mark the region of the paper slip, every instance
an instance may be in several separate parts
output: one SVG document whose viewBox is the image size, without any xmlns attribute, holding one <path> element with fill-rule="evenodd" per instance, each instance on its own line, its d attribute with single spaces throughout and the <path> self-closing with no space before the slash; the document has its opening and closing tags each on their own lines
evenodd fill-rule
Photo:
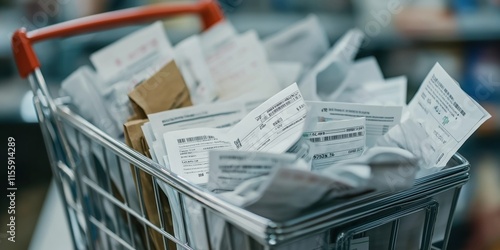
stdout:
<svg viewBox="0 0 500 250">
<path fill-rule="evenodd" d="M 262 42 L 266 50 L 270 61 L 278 61 L 299 62 L 307 67 L 311 67 L 325 54 L 329 47 L 329 43 L 328 38 L 318 19 L 315 15 L 309 15 L 309 16 L 286 29 L 267 38 Z"/>
<path fill-rule="evenodd" d="M 209 191 L 217 193 L 232 191 L 240 184 L 244 181 L 253 178 L 261 176 L 269 175 L 273 169 L 280 167 L 288 167 L 297 165 L 297 157 L 293 154 L 275 154 L 256 152 L 234 151 L 209 151 L 209 164 L 210 168 L 209 181 L 207 187 Z M 305 165 L 297 166 L 307 171 L 308 167 L 309 166 Z"/>
<path fill-rule="evenodd" d="M 232 24 L 228 21 L 223 20 L 219 22 L 213 26 L 209 29 L 205 31 L 200 34 L 200 38 L 202 47 L 206 55 L 210 55 L 221 46 L 222 46 L 227 42 L 238 35 L 235 29 Z"/>
<path fill-rule="evenodd" d="M 317 123 L 314 129 L 303 133 L 302 137 L 314 143 L 315 145 L 314 153 L 312 163 L 312 170 L 315 171 L 330 166 L 335 162 L 343 160 L 350 159 L 360 156 L 364 152 L 366 140 L 366 134 L 365 117 L 347 120 L 324 122 Z"/>
<path fill-rule="evenodd" d="M 227 100 L 246 95 L 251 95 L 257 97 L 267 98 L 277 93 L 281 88 L 273 73 L 272 73 L 268 64 L 265 51 L 262 46 L 255 31 L 249 31 L 225 43 L 212 53 L 206 56 L 210 71 L 219 91 L 218 95 L 220 100 Z"/>
<path fill-rule="evenodd" d="M 302 73 L 303 69 L 303 68 L 302 64 L 295 62 L 271 62 L 270 65 L 272 71 L 276 77 L 281 87 L 281 88 L 285 88 L 294 83 L 298 81 Z"/>
<path fill-rule="evenodd" d="M 302 131 L 306 115 L 306 105 L 296 84 L 292 84 L 277 94 L 270 98 L 262 104 L 253 110 L 246 116 L 234 127 L 229 131 L 229 136 L 236 149 L 248 151 L 258 151 L 274 153 L 282 153 L 289 149 L 301 136 Z"/>
<path fill-rule="evenodd" d="M 323 95 L 322 98 L 326 101 L 335 101 L 340 102 L 342 97 L 347 93 L 357 90 L 368 83 L 375 82 L 384 82 L 384 77 L 377 61 L 375 57 L 371 56 L 356 60 L 349 68 L 347 74 L 341 83 L 342 88 L 338 88 L 332 93 L 328 95 Z"/>
<path fill-rule="evenodd" d="M 308 106 L 320 116 L 320 120 L 328 121 L 350 119 L 358 117 L 365 117 L 366 121 L 366 146 L 369 147 L 375 145 L 377 139 L 385 134 L 391 128 L 400 122 L 402 113 L 402 106 L 384 106 L 370 105 L 351 103 L 329 102 L 306 102 Z"/>
<path fill-rule="evenodd" d="M 345 88 L 345 84 L 343 81 L 347 74 L 364 36 L 363 32 L 357 29 L 352 29 L 339 39 L 335 44 L 323 57 L 303 78 L 300 83 L 300 88 L 306 100 L 316 101 L 320 100 L 319 93 L 324 97 L 329 96 L 336 91 L 341 91 Z"/>
<path fill-rule="evenodd" d="M 170 131 L 192 128 L 203 127 L 219 128 L 230 127 L 238 123 L 246 114 L 246 110 L 243 102 L 235 101 L 228 102 L 222 102 L 197 106 L 175 109 L 148 115 L 149 123 L 155 137 L 155 140 L 161 139 L 164 133 Z"/>
<path fill-rule="evenodd" d="M 165 58 L 165 62 L 173 57 L 173 49 L 165 33 L 162 22 L 158 21 L 155 23 L 137 31 L 94 53 L 89 57 L 99 75 L 106 80 L 112 78 L 120 73 L 129 71 L 133 67 L 137 67 L 137 64 L 151 65 L 157 58 Z"/>
<path fill-rule="evenodd" d="M 469 97 L 451 77 L 446 72 L 437 62 L 423 82 L 417 93 L 408 105 L 408 110 L 410 114 L 409 120 L 412 120 L 415 126 L 421 126 L 428 136 L 419 139 L 426 149 L 420 151 L 421 155 L 414 153 L 432 166 L 421 166 L 424 167 L 430 167 L 434 166 L 441 167 L 445 166 L 446 164 L 470 135 L 485 121 L 491 117 L 479 104 Z M 387 136 L 393 138 L 397 145 L 407 149 L 406 145 L 399 142 L 405 139 L 394 132 L 401 131 L 396 129 L 387 134 Z M 410 131 L 402 131 L 407 134 L 413 133 L 414 129 Z"/>
<path fill-rule="evenodd" d="M 300 158 L 304 160 L 310 168 L 312 164 L 313 158 L 316 151 L 316 147 L 314 143 L 309 140 L 308 140 L 303 137 L 301 137 L 294 145 L 287 150 L 287 153 L 294 154 L 298 158 Z"/>
<path fill-rule="evenodd" d="M 351 166 L 348 168 L 330 168 L 330 172 L 315 173 L 293 168 L 277 168 L 272 175 L 268 177 L 259 185 L 253 191 L 246 188 L 245 182 L 233 192 L 223 193 L 222 196 L 230 202 L 235 201 L 248 210 L 270 219 L 280 221 L 292 218 L 305 209 L 324 200 L 325 197 L 332 199 L 354 194 L 364 189 L 365 182 L 370 176 L 370 168 L 367 166 Z M 237 197 L 241 194 L 244 197 Z"/>
<path fill-rule="evenodd" d="M 409 188 L 413 185 L 416 173 L 418 172 L 418 160 L 415 155 L 408 151 L 397 147 L 374 147 L 369 149 L 360 157 L 351 159 L 337 163 L 334 167 L 342 167 L 349 168 L 353 166 L 363 165 L 370 166 L 371 170 L 371 175 L 365 188 L 379 191 L 395 191 Z M 324 169 L 327 171 L 330 169 Z"/>
<path fill-rule="evenodd" d="M 170 170 L 184 178 L 196 184 L 205 184 L 208 180 L 208 150 L 228 150 L 233 149 L 231 144 L 220 130 L 213 128 L 197 128 L 195 129 L 186 130 L 190 133 L 166 133 L 164 137 L 165 139 L 165 144 L 170 165 Z"/>
<path fill-rule="evenodd" d="M 156 158 L 161 160 L 167 153 L 163 139 L 163 134 L 170 131 L 202 127 L 217 128 L 228 128 L 238 123 L 246 115 L 246 109 L 243 102 L 235 101 L 230 101 L 183 108 L 166 111 L 148 115 L 149 121 L 142 128 L 148 143 L 153 150 Z"/>
<path fill-rule="evenodd" d="M 178 139 L 193 138 L 202 138 L 203 145 L 209 143 L 204 139 L 207 138 L 210 143 L 215 143 L 226 146 L 226 142 L 230 147 L 225 149 L 252 151 L 257 151 L 273 153 L 282 153 L 287 151 L 301 136 L 302 131 L 306 114 L 305 103 L 295 83 L 272 97 L 252 111 L 237 124 L 227 132 L 223 130 L 211 129 L 191 129 L 168 132 L 163 135 L 171 167 L 176 165 L 177 169 L 171 168 L 174 172 L 182 176 L 186 174 L 181 168 L 185 165 L 187 169 L 191 167 L 191 163 L 178 156 L 181 147 L 184 148 L 190 144 L 199 145 L 200 142 L 194 140 L 185 142 Z M 209 147 L 193 146 L 191 153 L 199 156 L 198 162 L 203 162 L 205 171 L 208 171 L 208 150 L 217 149 L 217 147 Z M 196 183 L 202 183 L 207 181 L 206 177 L 193 181 Z M 172 153 L 176 155 L 171 157 Z M 201 157 L 207 158 L 202 160 Z"/>
<path fill-rule="evenodd" d="M 194 105 L 209 103 L 217 98 L 217 91 L 216 86 L 204 57 L 199 36 L 195 35 L 183 40 L 175 46 L 175 61 L 179 69 L 182 73 L 185 82 L 189 89 L 191 99 Z"/>
<path fill-rule="evenodd" d="M 387 79 L 380 82 L 368 82 L 355 88 L 347 89 L 335 100 L 339 102 L 346 102 L 367 104 L 376 105 L 389 105 L 406 106 L 407 90 L 407 78 L 403 76 L 396 77 Z"/>
</svg>

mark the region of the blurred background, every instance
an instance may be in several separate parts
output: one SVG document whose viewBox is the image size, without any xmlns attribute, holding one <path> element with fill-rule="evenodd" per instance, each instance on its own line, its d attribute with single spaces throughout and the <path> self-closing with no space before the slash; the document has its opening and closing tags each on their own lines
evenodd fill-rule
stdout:
<svg viewBox="0 0 500 250">
<path fill-rule="evenodd" d="M 313 1 L 297 0 L 219 0 L 227 17 L 239 31 L 254 29 L 263 37 L 284 28 L 311 13 L 317 14 L 332 43 L 351 27 L 358 27 L 367 33 L 367 40 L 357 57 L 375 55 L 386 78 L 405 74 L 408 78 L 408 96 L 410 100 L 427 73 L 437 61 L 454 77 L 467 92 L 494 116 L 479 129 L 459 151 L 471 162 L 471 179 L 462 191 L 456 212 L 449 249 L 500 249 L 500 22 L 500 0 L 317 0 Z M 46 228 L 44 223 L 35 231 L 45 199 L 57 209 L 57 204 L 49 193 L 51 174 L 39 127 L 34 114 L 28 81 L 19 78 L 12 56 L 10 45 L 10 36 L 15 29 L 23 26 L 30 30 L 67 20 L 98 13 L 159 2 L 164 2 L 159 0 L 89 0 L 85 1 L 67 0 L 0 0 L 0 138 L 5 141 L 8 136 L 15 136 L 17 143 L 17 181 L 18 185 L 17 202 L 17 249 L 27 249 L 35 232 Z M 42 65 L 42 69 L 51 90 L 56 92 L 62 79 L 83 64 L 88 64 L 89 54 L 138 28 L 134 26 L 41 43 L 35 47 Z M 198 32 L 200 27 L 194 18 L 180 18 L 166 23 L 169 37 L 173 44 L 189 35 Z M 7 222 L 6 212 L 7 201 L 2 194 L 0 224 L 4 226 Z M 403 7 L 394 15 L 387 11 L 390 2 L 400 3 Z M 6 238 L 3 228 L 0 233 L 0 249 Z M 59 221 L 52 218 L 40 219 L 46 223 Z M 62 221 L 58 230 L 68 230 Z M 6 179 L 6 171 L 1 171 L 2 180 Z M 6 143 L 0 143 L 3 151 Z"/>
</svg>

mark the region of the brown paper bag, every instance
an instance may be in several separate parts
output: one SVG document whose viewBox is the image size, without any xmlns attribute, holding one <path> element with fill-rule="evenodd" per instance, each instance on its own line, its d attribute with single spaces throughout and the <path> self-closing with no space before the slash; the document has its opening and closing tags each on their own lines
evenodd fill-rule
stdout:
<svg viewBox="0 0 500 250">
<path fill-rule="evenodd" d="M 133 107 L 135 115 L 129 120 L 142 119 L 146 119 L 148 114 L 150 114 L 192 105 L 188 89 L 181 74 L 174 61 L 171 61 L 150 78 L 138 85 L 133 91 L 128 94 Z"/>
<path fill-rule="evenodd" d="M 192 105 L 188 89 L 174 61 L 170 61 L 163 68 L 150 78 L 137 86 L 129 95 L 135 114 L 124 125 L 124 132 L 127 145 L 148 157 L 151 158 L 141 127 L 147 121 L 147 115 L 158 112 Z M 153 186 L 152 176 L 142 171 L 138 172 L 141 182 L 142 194 L 144 201 L 146 215 L 149 221 L 160 228 L 160 221 Z M 163 217 L 165 220 L 165 231 L 173 235 L 174 234 L 173 227 L 172 215 L 168 199 L 163 192 L 159 192 L 159 199 L 163 208 Z M 153 247 L 156 249 L 163 249 L 163 236 L 154 229 L 148 228 Z M 168 249 L 176 249 L 176 244 L 168 240 Z M 135 175 L 135 167 L 131 166 L 132 171 Z"/>
</svg>

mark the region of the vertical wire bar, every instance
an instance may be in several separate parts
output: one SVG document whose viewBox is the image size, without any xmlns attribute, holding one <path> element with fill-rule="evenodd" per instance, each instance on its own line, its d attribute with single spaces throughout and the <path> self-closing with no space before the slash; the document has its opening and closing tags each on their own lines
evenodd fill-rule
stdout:
<svg viewBox="0 0 500 250">
<path fill-rule="evenodd" d="M 396 219 L 396 220 L 392 222 L 391 234 L 390 239 L 389 245 L 389 249 L 393 250 L 395 249 L 398 236 L 399 231 L 400 219 Z"/>
<path fill-rule="evenodd" d="M 445 231 L 445 235 L 444 236 L 442 249 L 447 249 L 449 239 L 454 218 L 454 214 L 458 200 L 461 189 L 461 185 L 460 187 L 455 188 L 449 213 L 448 214 L 448 219 Z"/>
<path fill-rule="evenodd" d="M 226 226 L 224 228 L 224 233 L 226 237 L 223 238 L 226 238 L 226 241 L 228 248 L 229 246 L 228 250 L 232 250 L 233 249 L 232 245 L 232 236 L 231 229 L 232 225 L 228 223 L 226 223 Z"/>
<path fill-rule="evenodd" d="M 107 216 L 106 211 L 103 204 L 104 197 L 101 197 L 99 194 L 95 193 L 96 201 L 98 205 L 100 212 L 99 214 L 101 218 L 101 223 L 107 227 Z M 84 137 L 87 141 L 88 145 L 89 145 L 88 158 L 90 160 L 90 164 L 96 174 L 96 179 L 98 175 L 98 172 L 96 166 L 95 158 L 92 154 L 90 138 Z M 105 239 L 108 246 L 108 249 L 112 249 L 110 241 L 109 235 L 104 232 L 100 229 L 99 230 L 100 232 L 104 234 L 106 238 Z M 99 180 L 92 180 L 97 183 L 99 187 Z M 90 193 L 94 193 L 93 191 L 89 191 Z"/>
<path fill-rule="evenodd" d="M 438 203 L 434 203 L 425 208 L 426 213 L 423 231 L 423 235 L 421 245 L 421 249 L 430 249 L 431 247 L 434 228 L 437 214 L 438 207 Z"/>
<path fill-rule="evenodd" d="M 112 184 L 111 175 L 110 171 L 111 165 L 107 156 L 107 153 L 105 147 L 100 145 L 101 153 L 103 154 L 103 158 L 104 162 L 103 167 L 105 168 L 106 174 L 106 181 L 107 191 L 111 196 L 116 197 L 113 192 Z M 113 208 L 113 216 L 115 219 L 114 223 L 110 223 L 113 224 L 113 229 L 115 230 L 110 230 L 120 237 L 122 237 L 122 235 L 120 229 L 120 223 L 119 212 L 115 205 L 114 206 L 111 202 L 107 201 L 107 203 L 111 205 Z"/>
<path fill-rule="evenodd" d="M 178 223 L 182 223 L 184 232 L 186 237 L 185 237 L 184 241 L 189 245 L 191 245 L 189 242 L 190 235 L 188 233 L 187 224 L 185 219 L 187 211 L 184 204 L 183 194 L 180 192 L 176 190 L 175 189 L 175 192 L 178 196 L 180 209 L 181 219 L 183 221 Z"/>
<path fill-rule="evenodd" d="M 124 197 L 126 206 L 130 207 L 129 197 L 125 185 L 123 174 L 120 161 L 120 158 L 115 153 L 115 159 L 118 163 L 118 168 L 120 180 L 120 185 L 124 191 L 125 193 Z M 127 221 L 129 229 L 129 236 L 130 234 L 131 242 L 133 247 L 136 248 L 134 234 L 132 228 L 132 224 L 130 216 L 131 215 L 127 212 L 125 212 L 127 217 Z"/>
<path fill-rule="evenodd" d="M 79 153 L 78 153 L 82 159 L 82 163 L 84 158 L 83 154 L 81 150 L 82 150 L 81 136 L 83 136 L 79 131 L 75 130 L 75 135 L 79 149 Z M 92 205 L 88 205 L 87 217 L 89 217 L 93 214 L 94 217 L 96 217 L 97 213 L 95 210 L 96 208 Z M 90 177 L 86 164 L 83 168 L 81 165 L 80 173 L 75 175 L 75 179 L 80 178 L 79 174 L 83 174 L 85 173 L 86 176 Z M 87 219 L 88 226 L 87 227 L 88 232 L 86 233 L 91 236 L 92 232 L 90 219 L 91 218 Z M 90 244 L 94 244 L 95 245 L 91 248 L 97 248 L 97 240 L 98 236 L 96 234 L 95 239 L 88 243 Z M 87 191 L 88 197 L 88 198 L 93 197 L 97 202 L 97 199 L 95 199 L 95 194 L 93 194 L 93 191 L 89 190 Z M 80 203 L 85 203 L 86 201 L 83 196 L 82 198 L 81 196 Z M 81 205 L 84 209 L 86 206 Z M 82 187 L 83 189 L 83 184 Z"/>
<path fill-rule="evenodd" d="M 203 206 L 202 208 L 202 212 L 203 216 L 205 229 L 207 241 L 208 243 L 209 250 L 211 250 L 215 248 L 215 246 L 212 246 L 212 241 L 210 237 L 210 234 L 208 218 L 208 213 L 207 209 Z"/>
<path fill-rule="evenodd" d="M 144 210 L 145 205 L 144 202 L 143 192 L 142 187 L 142 183 L 140 177 L 138 173 L 138 167 L 134 165 L 133 164 L 134 175 L 137 185 L 138 198 L 140 202 L 139 203 L 141 215 L 143 220 L 146 218 Z M 148 240 L 146 241 L 147 245 L 147 249 L 150 250 L 151 248 L 149 237 L 148 228 L 146 224 L 144 223 L 142 223 L 144 227 L 144 232 Z"/>
<path fill-rule="evenodd" d="M 152 179 L 153 189 L 155 196 L 156 207 L 159 217 L 160 223 L 160 227 L 162 231 L 166 231 L 165 228 L 163 212 L 163 207 L 160 200 L 159 195 L 158 187 L 156 178 L 153 176 L 151 176 Z M 164 237 L 166 236 L 162 235 L 164 249 L 168 249 L 167 242 L 168 240 Z"/>
</svg>

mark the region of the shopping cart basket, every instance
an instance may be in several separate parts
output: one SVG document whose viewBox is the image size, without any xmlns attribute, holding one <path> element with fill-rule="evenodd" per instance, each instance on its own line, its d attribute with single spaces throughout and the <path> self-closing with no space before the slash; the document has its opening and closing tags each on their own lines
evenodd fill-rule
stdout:
<svg viewBox="0 0 500 250">
<path fill-rule="evenodd" d="M 119 11 L 83 18 L 28 32 L 23 29 L 16 31 L 12 40 L 12 47 L 20 75 L 29 79 L 34 95 L 33 99 L 56 183 L 64 203 L 66 216 L 69 222 L 75 249 L 236 249 L 369 249 L 446 249 L 456 204 L 461 187 L 468 181 L 469 163 L 462 157 L 456 154 L 443 170 L 416 180 L 415 185 L 410 189 L 394 193 L 371 193 L 345 200 L 334 201 L 304 212 L 295 218 L 284 221 L 273 221 L 233 205 L 190 183 L 106 134 L 71 110 L 61 98 L 55 99 L 50 95 L 41 72 L 39 63 L 32 45 L 46 39 L 62 37 L 182 14 L 196 14 L 200 16 L 205 29 L 224 19 L 215 1 L 202 1 L 197 3 L 179 5 L 165 4 Z M 151 179 L 157 223 L 151 220 L 153 215 L 147 213 L 146 208 L 151 207 L 144 195 L 141 174 Z M 162 243 L 160 247 L 152 241 L 151 232 L 159 235 Z M 134 188 L 130 189 L 130 177 L 135 183 Z"/>
</svg>

